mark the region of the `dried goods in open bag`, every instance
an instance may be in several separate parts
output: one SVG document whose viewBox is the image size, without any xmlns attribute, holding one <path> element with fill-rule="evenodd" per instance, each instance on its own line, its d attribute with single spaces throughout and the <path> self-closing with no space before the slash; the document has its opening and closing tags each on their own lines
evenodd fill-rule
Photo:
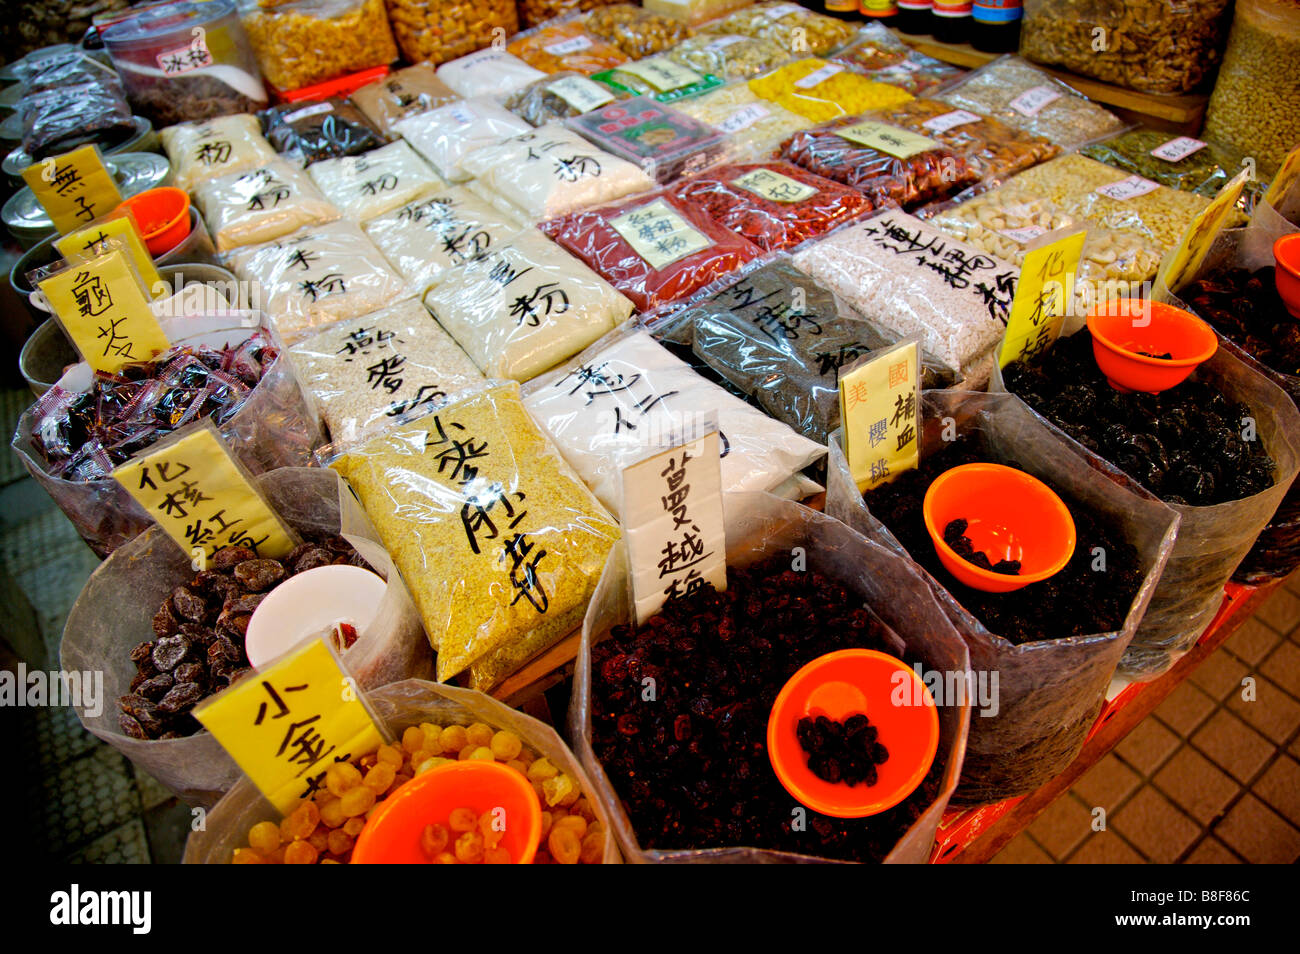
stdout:
<svg viewBox="0 0 1300 954">
<path fill-rule="evenodd" d="M 950 83 L 964 75 L 966 71 L 921 53 L 902 41 L 880 21 L 871 21 L 859 29 L 849 46 L 836 53 L 831 60 L 845 64 L 875 80 L 899 87 L 916 96 L 920 96 Z"/>
<path fill-rule="evenodd" d="M 363 113 L 350 101 L 335 97 L 305 104 L 291 103 L 271 107 L 259 114 L 266 137 L 273 147 L 287 159 L 306 166 L 322 160 L 364 153 L 384 145 L 387 140 Z"/>
<path fill-rule="evenodd" d="M 512 734 L 538 757 L 527 765 L 531 779 L 539 781 L 543 811 L 554 815 L 573 810 L 578 800 L 567 786 L 550 784 L 567 777 L 576 783 L 578 798 L 585 798 L 605 834 L 610 831 L 610 815 L 595 796 L 593 784 L 556 730 L 479 692 L 415 679 L 407 679 L 369 691 L 365 699 L 386 735 L 402 748 L 410 728 L 484 725 L 491 729 Z M 250 830 L 261 821 L 280 822 L 280 815 L 247 779 L 241 779 L 207 815 L 207 825 L 187 840 L 183 863 L 221 864 L 231 862 L 234 852 L 248 846 Z M 582 862 L 613 864 L 621 861 L 614 837 L 606 836 L 598 852 L 587 853 L 587 839 L 584 835 Z M 438 748 L 454 757 L 458 753 L 444 746 L 440 738 Z M 549 838 L 543 838 L 543 852 L 549 854 Z M 595 830 L 594 823 L 586 829 L 588 834 Z"/>
<path fill-rule="evenodd" d="M 510 0 L 482 0 L 474 3 L 443 0 L 385 0 L 389 19 L 396 39 L 406 60 L 415 63 L 429 62 L 435 65 L 472 52 L 498 42 L 518 29 L 518 15 L 515 3 Z"/>
<path fill-rule="evenodd" d="M 490 98 L 476 98 L 448 104 L 394 123 L 394 132 L 400 135 L 429 162 L 437 173 L 449 182 L 462 182 L 471 177 L 461 167 L 462 160 L 479 148 L 494 144 L 507 137 L 528 132 L 531 127 Z"/>
<path fill-rule="evenodd" d="M 788 2 L 761 2 L 735 11 L 726 17 L 703 26 L 701 32 L 720 34 L 737 34 L 761 38 L 793 52 L 806 52 L 814 56 L 827 56 L 850 41 L 854 33 L 854 26 L 836 18 L 817 13 L 796 3 Z"/>
<path fill-rule="evenodd" d="M 680 433 L 697 414 L 716 413 L 721 445 L 721 484 L 723 491 L 771 491 L 823 455 L 826 448 L 768 417 L 698 375 L 645 332 L 632 326 L 602 339 L 575 360 L 530 383 L 523 403 L 582 478 L 611 512 L 620 513 L 621 470 L 644 455 L 651 436 Z"/>
<path fill-rule="evenodd" d="M 618 47 L 587 30 L 581 17 L 546 23 L 512 37 L 506 48 L 510 53 L 532 66 L 547 73 L 572 72 L 588 75 L 620 65 L 628 61 L 628 57 Z"/>
<path fill-rule="evenodd" d="M 237 248 L 265 243 L 283 237 L 303 227 L 325 224 L 339 217 L 339 209 L 323 195 L 307 173 L 277 159 L 258 168 L 245 172 L 235 172 L 202 181 L 195 188 L 195 199 L 219 251 L 228 252 Z"/>
<path fill-rule="evenodd" d="M 103 671 L 105 703 L 100 714 L 92 714 L 80 705 L 77 714 L 87 729 L 111 745 L 186 801 L 210 806 L 240 778 L 239 768 L 210 733 L 203 731 L 182 738 L 143 740 L 126 736 L 119 723 L 118 697 L 126 694 L 138 670 L 131 656 L 140 643 L 155 639 L 155 619 L 161 603 L 169 601 L 195 577 L 190 554 L 180 549 L 161 529 L 154 526 L 129 543 L 94 571 L 70 612 L 61 647 L 61 664 L 67 671 Z M 374 620 L 340 657 L 361 688 L 379 687 L 403 678 L 426 678 L 432 669 L 429 651 L 408 594 L 374 530 L 338 476 L 320 468 L 288 467 L 267 473 L 255 480 L 259 489 L 290 527 L 305 535 L 345 536 L 371 567 L 385 577 L 388 584 Z M 206 614 L 202 623 L 194 623 L 196 638 L 214 631 Z M 233 638 L 229 629 L 209 642 Z M 192 658 L 197 649 L 190 647 L 185 658 Z"/>
<path fill-rule="evenodd" d="M 189 191 L 209 180 L 226 174 L 249 171 L 277 160 L 277 154 L 262 135 L 259 121 L 250 114 L 235 114 L 194 123 L 185 123 L 164 128 L 159 134 L 171 166 L 174 184 Z"/>
<path fill-rule="evenodd" d="M 268 244 L 235 250 L 228 257 L 228 265 L 243 280 L 253 282 L 278 334 L 288 344 L 293 344 L 316 326 L 369 313 L 399 298 L 407 286 L 357 225 L 343 221 L 322 226 L 313 227 Z"/>
<path fill-rule="evenodd" d="M 293 91 L 344 75 L 391 63 L 399 57 L 384 8 L 384 0 L 239 0 L 243 25 L 264 77 L 271 86 L 282 91 Z"/>
<path fill-rule="evenodd" d="M 473 687 L 487 689 L 576 628 L 619 528 L 525 411 L 515 383 L 499 384 L 344 450 L 332 463 L 356 493 L 407 584 L 437 654 L 437 677 L 442 682 L 468 669 Z"/>
<path fill-rule="evenodd" d="M 761 99 L 744 83 L 736 83 L 693 98 L 678 102 L 675 106 L 679 111 L 713 127 L 726 135 L 726 158 L 732 161 L 759 161 L 771 158 L 781 144 L 797 131 L 811 128 L 812 121 L 773 102 Z"/>
<path fill-rule="evenodd" d="M 899 211 L 884 211 L 863 222 L 854 223 L 797 251 L 792 262 L 853 306 L 862 316 L 899 335 L 919 334 L 923 348 L 958 373 L 958 386 L 979 389 L 988 381 L 1013 297 L 1019 270 L 1007 263 L 946 235 L 930 225 Z"/>
<path fill-rule="evenodd" d="M 718 598 L 720 609 L 694 633 L 690 618 L 668 606 L 636 633 L 627 596 L 629 573 L 625 547 L 620 543 L 611 554 L 586 616 L 570 711 L 570 733 L 576 753 L 606 807 L 625 857 L 633 861 L 692 862 L 776 862 L 854 859 L 892 863 L 925 863 L 960 769 L 972 712 L 964 699 L 946 699 L 939 709 L 939 750 L 922 784 L 894 810 L 865 819 L 833 819 L 808 810 L 806 827 L 793 828 L 791 806 L 797 804 L 774 777 L 765 747 L 768 709 L 784 681 L 811 658 L 839 648 L 874 648 L 959 681 L 969 677 L 969 658 L 965 646 L 917 574 L 907 563 L 828 516 L 765 494 L 724 495 L 731 588 Z M 654 677 L 661 693 L 653 706 L 641 702 L 641 677 Z M 806 555 L 807 567 L 789 573 L 792 552 Z M 717 617 L 734 621 L 731 627 L 717 627 Z M 756 589 L 738 591 L 737 580 Z"/>
<path fill-rule="evenodd" d="M 582 21 L 587 31 L 615 45 L 632 60 L 659 54 L 692 34 L 690 28 L 679 21 L 646 11 L 634 4 L 620 3 L 600 7 L 586 14 Z"/>
<path fill-rule="evenodd" d="M 1158 495 L 1182 517 L 1177 541 L 1151 602 L 1121 663 L 1120 673 L 1135 679 L 1151 679 L 1163 673 L 1198 640 L 1219 609 L 1223 587 L 1279 507 L 1300 465 L 1300 413 L 1277 385 L 1222 347 L 1184 383 L 1157 395 L 1115 392 L 1096 367 L 1087 330 L 1060 339 L 1037 366 L 1012 365 L 995 374 L 989 389 L 1011 391 L 1051 424 L 1062 440 L 1086 447 L 1096 468 L 1126 475 Z"/>
<path fill-rule="evenodd" d="M 840 63 L 811 57 L 793 62 L 748 81 L 748 87 L 757 95 L 817 123 L 911 101 L 913 95 L 898 87 L 872 80 Z"/>
<path fill-rule="evenodd" d="M 114 467 L 171 432 L 201 417 L 215 415 L 219 430 L 243 466 L 254 473 L 306 464 L 321 438 L 316 416 L 276 343 L 253 312 L 162 319 L 161 325 L 174 347 L 155 361 L 126 368 L 121 375 L 95 376 L 86 364 L 73 365 L 50 391 L 20 417 L 11 445 L 34 480 L 47 491 L 95 553 L 103 558 L 146 529 L 152 520 L 130 494 L 109 475 Z M 99 420 L 116 422 L 112 431 L 96 431 Z"/>
<path fill-rule="evenodd" d="M 503 238 L 502 243 L 477 259 L 445 273 L 423 300 L 433 314 L 487 376 L 524 382 L 571 357 L 628 318 L 634 305 L 591 269 L 533 229 L 524 229 Z"/>
<path fill-rule="evenodd" d="M 1054 432 L 1019 401 L 1007 395 L 940 390 L 923 392 L 919 433 L 920 468 L 863 495 L 849 471 L 839 431 L 832 437 L 826 512 L 922 569 L 928 584 L 970 650 L 972 670 L 985 681 L 983 700 L 971 700 L 974 708 L 962 778 L 953 800 L 962 804 L 988 803 L 1030 792 L 1060 773 L 1078 754 L 1102 706 L 1115 669 L 1142 618 L 1172 550 L 1179 520 L 1175 513 L 1133 482 L 1097 472 L 1083 452 L 1063 451 Z M 920 511 L 927 482 L 950 467 L 974 461 L 1001 463 L 1027 472 L 1051 486 L 1069 508 L 1078 535 L 1072 559 L 1056 576 L 1011 593 L 983 593 L 957 582 L 939 563 Z M 1102 551 L 1104 571 L 1097 571 L 1098 546 Z"/>
<path fill-rule="evenodd" d="M 460 98 L 438 78 L 433 67 L 426 63 L 418 64 L 398 70 L 365 85 L 351 94 L 350 100 L 384 135 L 393 136 L 392 124 L 404 118 L 439 107 Z"/>
<path fill-rule="evenodd" d="M 312 179 L 329 200 L 349 219 L 364 222 L 405 204 L 430 191 L 446 185 L 405 141 L 398 141 L 363 154 L 322 161 L 311 166 L 308 171 Z"/>
<path fill-rule="evenodd" d="M 461 348 L 446 333 L 417 299 L 409 299 L 378 311 L 322 328 L 287 351 L 302 383 L 311 394 L 334 442 L 348 442 L 381 425 L 426 405 L 431 410 L 462 391 L 487 384 L 485 378 Z"/>
</svg>

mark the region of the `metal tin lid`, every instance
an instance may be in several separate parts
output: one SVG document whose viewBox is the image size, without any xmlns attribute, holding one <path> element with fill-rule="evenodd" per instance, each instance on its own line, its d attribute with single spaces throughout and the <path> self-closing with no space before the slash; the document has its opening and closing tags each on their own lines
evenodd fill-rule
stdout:
<svg viewBox="0 0 1300 954">
<path fill-rule="evenodd" d="M 142 152 L 152 147 L 151 139 L 156 140 L 151 124 L 144 117 L 132 116 L 132 123 L 134 131 L 129 138 L 106 151 L 106 155 L 115 155 L 126 152 Z M 0 165 L 4 173 L 14 178 L 20 178 L 24 169 L 31 165 L 31 157 L 20 147 L 8 154 Z"/>
<path fill-rule="evenodd" d="M 22 126 L 21 115 L 15 111 L 0 122 L 0 140 L 16 143 L 21 142 L 22 136 Z"/>
<path fill-rule="evenodd" d="M 106 166 L 113 175 L 124 198 L 132 196 L 153 188 L 169 185 L 172 177 L 169 162 L 165 157 L 151 153 L 123 153 L 106 160 Z M 15 239 L 44 237 L 54 231 L 53 223 L 29 187 L 24 187 L 12 196 L 0 210 L 0 217 Z"/>
</svg>

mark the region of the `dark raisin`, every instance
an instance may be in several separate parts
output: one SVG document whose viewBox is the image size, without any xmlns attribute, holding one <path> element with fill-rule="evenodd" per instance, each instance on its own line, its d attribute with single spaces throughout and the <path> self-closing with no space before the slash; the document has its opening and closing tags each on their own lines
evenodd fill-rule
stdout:
<svg viewBox="0 0 1300 954">
<path fill-rule="evenodd" d="M 249 590 L 259 593 L 269 589 L 281 581 L 286 575 L 284 567 L 277 560 L 263 559 L 255 559 L 242 562 L 234 567 L 234 576 L 237 581 Z"/>
<path fill-rule="evenodd" d="M 205 601 L 186 587 L 181 586 L 176 588 L 173 592 L 171 600 L 177 614 L 183 619 L 202 623 L 209 610 Z"/>
<path fill-rule="evenodd" d="M 167 636 L 176 632 L 180 623 L 172 607 L 171 599 L 163 603 L 152 619 L 152 631 L 157 636 Z"/>
<path fill-rule="evenodd" d="M 312 547 L 294 561 L 292 565 L 295 573 L 301 573 L 311 569 L 333 564 L 335 556 L 331 551 L 320 547 Z"/>
<path fill-rule="evenodd" d="M 119 713 L 119 724 L 123 734 L 131 738 L 142 740 L 147 740 L 150 738 L 138 721 L 133 717 L 124 713 Z"/>
<path fill-rule="evenodd" d="M 176 681 L 170 673 L 161 673 L 144 681 L 133 691 L 151 701 L 156 702 L 170 690 Z"/>
<path fill-rule="evenodd" d="M 177 635 L 170 637 L 165 637 L 157 640 L 154 646 L 152 656 L 153 663 L 161 671 L 165 672 L 172 669 L 186 658 L 189 653 L 191 643 L 183 636 Z"/>
<path fill-rule="evenodd" d="M 170 689 L 158 704 L 158 710 L 169 714 L 175 714 L 187 710 L 203 698 L 203 688 L 194 682 L 181 682 Z"/>
<path fill-rule="evenodd" d="M 197 682 L 202 682 L 206 677 L 207 670 L 205 664 L 200 662 L 187 662 L 177 666 L 171 673 L 176 683 Z"/>
<path fill-rule="evenodd" d="M 256 558 L 256 554 L 252 550 L 242 547 L 227 547 L 216 552 L 209 562 L 213 568 L 219 570 L 232 569 L 240 563 Z"/>
</svg>

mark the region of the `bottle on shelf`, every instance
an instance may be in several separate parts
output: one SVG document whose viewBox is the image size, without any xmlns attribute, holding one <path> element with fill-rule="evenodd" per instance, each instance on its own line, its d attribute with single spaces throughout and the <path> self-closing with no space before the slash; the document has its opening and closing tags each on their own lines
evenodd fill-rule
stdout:
<svg viewBox="0 0 1300 954">
<path fill-rule="evenodd" d="M 893 0 L 859 0 L 858 11 L 860 15 L 869 19 L 879 19 L 892 26 L 898 12 L 899 4 Z"/>
<path fill-rule="evenodd" d="M 969 42 L 972 24 L 972 0 L 933 0 L 931 32 L 935 39 L 941 42 L 959 44 Z"/>
<path fill-rule="evenodd" d="M 841 19 L 854 20 L 859 18 L 858 6 L 859 0 L 816 0 L 816 2 L 806 3 L 804 5 L 824 14 Z"/>
<path fill-rule="evenodd" d="M 912 35 L 929 33 L 932 27 L 932 0 L 897 0 L 898 14 L 889 25 L 896 27 L 900 32 Z"/>
<path fill-rule="evenodd" d="M 972 22 L 969 41 L 977 50 L 990 53 L 1012 53 L 1018 50 L 1023 7 L 1021 0 L 972 0 Z"/>
</svg>

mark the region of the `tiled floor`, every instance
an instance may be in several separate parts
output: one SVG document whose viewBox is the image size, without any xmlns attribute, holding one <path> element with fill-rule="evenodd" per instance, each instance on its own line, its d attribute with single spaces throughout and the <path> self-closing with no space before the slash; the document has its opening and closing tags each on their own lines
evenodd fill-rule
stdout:
<svg viewBox="0 0 1300 954">
<path fill-rule="evenodd" d="M 1112 751 L 994 858 L 994 863 L 1290 863 L 1300 860 L 1300 576 L 1298 572 L 1237 632 Z"/>
</svg>

